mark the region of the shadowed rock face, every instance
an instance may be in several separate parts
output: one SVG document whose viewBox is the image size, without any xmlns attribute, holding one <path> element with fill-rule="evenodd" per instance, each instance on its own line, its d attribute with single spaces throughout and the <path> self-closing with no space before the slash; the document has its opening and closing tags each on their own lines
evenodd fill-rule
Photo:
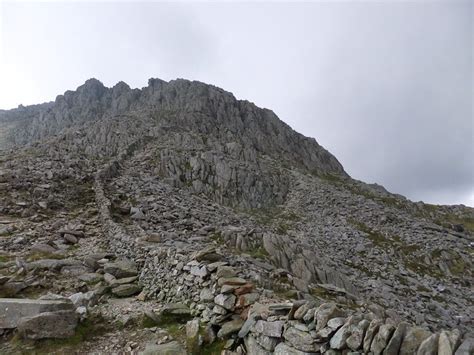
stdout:
<svg viewBox="0 0 474 355">
<path fill-rule="evenodd" d="M 98 80 L 90 79 L 75 91 L 69 91 L 57 97 L 54 103 L 21 108 L 0 113 L 0 120 L 8 121 L 13 128 L 3 134 L 3 139 L 11 146 L 21 146 L 58 136 L 64 151 L 84 153 L 86 157 L 112 157 L 135 142 L 138 146 L 147 143 L 160 162 L 156 173 L 169 179 L 171 184 L 178 187 L 191 186 L 196 193 L 204 193 L 218 202 L 250 208 L 282 203 L 288 189 L 288 176 L 279 169 L 275 170 L 275 165 L 301 169 L 306 172 L 346 174 L 337 160 L 314 140 L 296 132 L 283 122 L 270 110 L 258 108 L 250 102 L 237 100 L 232 94 L 213 86 L 180 79 L 168 82 L 150 78 L 148 87 L 133 90 L 121 81 L 112 88 L 107 88 Z M 23 112 L 29 117 L 22 117 Z"/>
</svg>

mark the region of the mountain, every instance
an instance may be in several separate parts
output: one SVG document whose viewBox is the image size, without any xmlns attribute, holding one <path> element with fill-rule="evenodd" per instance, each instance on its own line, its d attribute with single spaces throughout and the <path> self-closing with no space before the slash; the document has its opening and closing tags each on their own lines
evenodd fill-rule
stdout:
<svg viewBox="0 0 474 355">
<path fill-rule="evenodd" d="M 180 79 L 167 82 L 152 78 L 144 89 L 132 89 L 122 81 L 110 89 L 92 78 L 75 90 L 60 95 L 52 102 L 0 112 L 0 241 L 3 253 L 0 257 L 0 292 L 2 296 L 45 298 L 69 297 L 82 318 L 78 328 L 87 324 L 93 330 L 81 344 L 84 352 L 101 352 L 148 348 L 162 354 L 167 346 L 179 352 L 186 338 L 188 353 L 213 353 L 226 344 L 229 352 L 290 354 L 358 351 L 393 354 L 404 353 L 453 353 L 471 347 L 474 307 L 472 303 L 472 256 L 474 224 L 474 209 L 463 206 L 438 206 L 412 202 L 375 184 L 368 184 L 352 179 L 335 157 L 313 140 L 294 131 L 271 111 L 239 99 L 216 86 Z M 59 337 L 56 320 L 48 331 L 30 325 L 37 319 L 70 319 L 41 312 L 8 328 L 27 338 Z M 4 330 L 4 352 L 15 351 L 11 330 Z M 112 333 L 134 344 L 105 345 Z M 142 321 L 169 333 L 158 335 L 143 328 Z M 106 334 L 103 339 L 94 336 L 100 327 Z M 34 350 L 43 350 L 41 341 L 32 345 Z M 63 343 L 52 350 L 65 351 Z M 126 312 L 128 321 L 119 326 Z"/>
</svg>

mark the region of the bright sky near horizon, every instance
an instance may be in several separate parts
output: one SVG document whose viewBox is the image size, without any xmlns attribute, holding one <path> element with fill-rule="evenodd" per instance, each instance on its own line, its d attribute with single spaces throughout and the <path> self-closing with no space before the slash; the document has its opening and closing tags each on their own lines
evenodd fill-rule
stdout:
<svg viewBox="0 0 474 355">
<path fill-rule="evenodd" d="M 231 91 L 237 97 L 271 109 L 284 121 L 304 135 L 315 137 L 317 141 L 335 155 L 353 178 L 381 184 L 392 192 L 403 194 L 411 199 L 433 203 L 474 205 L 473 22 L 474 5 L 471 0 L 290 2 L 167 2 L 79 1 L 32 2 L 0 0 L 0 110 L 54 100 L 57 95 L 81 85 L 87 78 L 96 77 L 109 87 L 122 80 L 134 87 L 144 87 L 151 76 L 167 80 L 179 77 L 207 82 Z"/>
</svg>

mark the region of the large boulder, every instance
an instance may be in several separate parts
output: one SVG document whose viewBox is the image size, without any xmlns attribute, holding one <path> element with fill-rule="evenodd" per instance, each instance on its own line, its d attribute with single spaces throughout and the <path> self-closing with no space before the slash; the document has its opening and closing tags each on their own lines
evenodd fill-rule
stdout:
<svg viewBox="0 0 474 355">
<path fill-rule="evenodd" d="M 72 302 L 68 300 L 45 300 L 23 299 L 12 299 L 4 298 L 0 300 L 0 329 L 9 329 L 16 328 L 18 325 L 21 318 L 28 317 L 32 317 L 45 312 L 67 311 L 74 310 L 74 306 Z"/>
<path fill-rule="evenodd" d="M 49 338 L 67 338 L 73 336 L 75 332 L 75 329 L 78 323 L 78 315 L 73 311 L 58 311 L 54 312 L 46 312 L 30 317 L 21 318 L 17 328 L 19 333 L 23 338 L 35 340 Z"/>
<path fill-rule="evenodd" d="M 470 337 L 469 337 L 465 339 L 458 348 L 455 353 L 455 355 L 470 355 L 474 353 L 474 338 Z"/>
</svg>

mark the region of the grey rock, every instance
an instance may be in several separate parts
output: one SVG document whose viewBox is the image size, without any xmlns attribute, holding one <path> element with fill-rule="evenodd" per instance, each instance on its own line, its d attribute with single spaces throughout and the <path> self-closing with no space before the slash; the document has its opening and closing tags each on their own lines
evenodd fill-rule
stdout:
<svg viewBox="0 0 474 355">
<path fill-rule="evenodd" d="M 355 351 L 362 348 L 364 339 L 365 333 L 369 326 L 369 322 L 368 321 L 364 319 L 364 320 L 360 321 L 356 327 L 355 325 L 352 329 L 351 335 L 347 338 L 346 343 L 349 348 Z"/>
<path fill-rule="evenodd" d="M 280 338 L 282 335 L 283 330 L 284 326 L 284 321 L 275 321 L 271 322 L 262 320 L 258 320 L 255 325 L 253 329 L 254 332 L 270 337 L 275 337 Z"/>
<path fill-rule="evenodd" d="M 438 352 L 438 346 L 439 334 L 436 334 L 436 333 L 431 335 L 427 338 L 421 343 L 419 349 L 418 347 L 417 355 L 428 355 L 437 354 Z"/>
<path fill-rule="evenodd" d="M 125 260 L 120 260 L 112 263 L 108 263 L 104 265 L 104 271 L 112 275 L 117 278 L 123 278 L 135 276 L 139 273 L 134 262 Z"/>
<path fill-rule="evenodd" d="M 0 329 L 11 329 L 17 327 L 21 318 L 29 317 L 33 317 L 41 313 L 63 311 L 70 311 L 74 310 L 73 303 L 68 300 L 44 300 L 22 299 L 8 299 L 4 298 L 0 300 Z"/>
<path fill-rule="evenodd" d="M 234 295 L 230 294 L 219 294 L 214 298 L 214 302 L 215 304 L 224 308 L 227 310 L 232 310 L 234 307 L 236 301 L 236 297 Z"/>
<path fill-rule="evenodd" d="M 330 340 L 330 345 L 331 349 L 341 350 L 346 348 L 347 347 L 346 342 L 350 335 L 351 335 L 352 329 L 351 319 L 348 319 L 344 325 L 334 334 Z"/>
<path fill-rule="evenodd" d="M 111 292 L 116 296 L 119 297 L 128 297 L 137 294 L 141 291 L 141 287 L 135 284 L 123 284 L 117 286 L 113 288 Z"/>
<path fill-rule="evenodd" d="M 211 302 L 214 300 L 214 296 L 212 292 L 209 288 L 202 288 L 200 292 L 200 301 L 206 303 Z"/>
<path fill-rule="evenodd" d="M 266 350 L 261 346 L 259 344 L 255 338 L 251 334 L 244 339 L 244 340 L 247 351 L 248 354 L 263 355 L 272 355 L 272 352 Z"/>
<path fill-rule="evenodd" d="M 315 341 L 308 332 L 302 331 L 294 327 L 288 327 L 284 332 L 283 336 L 286 342 L 298 350 L 306 352 L 315 352 L 319 350 L 319 346 L 315 342 Z"/>
<path fill-rule="evenodd" d="M 383 355 L 397 355 L 399 352 L 401 344 L 409 325 L 405 322 L 400 322 L 397 326 L 391 338 L 388 343 L 383 352 Z"/>
<path fill-rule="evenodd" d="M 407 355 L 416 353 L 416 352 L 423 341 L 428 338 L 432 334 L 430 332 L 422 328 L 418 327 L 412 327 L 407 330 L 402 342 L 399 353 L 401 355 Z"/>
<path fill-rule="evenodd" d="M 217 334 L 218 338 L 225 338 L 232 334 L 237 333 L 238 333 L 244 323 L 245 322 L 241 319 L 236 319 L 224 323 L 221 328 Z"/>
<path fill-rule="evenodd" d="M 328 321 L 333 318 L 339 317 L 344 315 L 342 311 L 333 303 L 324 303 L 317 308 L 315 312 L 316 326 L 316 330 L 319 330 L 325 327 Z"/>
<path fill-rule="evenodd" d="M 364 352 L 367 353 L 370 351 L 373 340 L 378 331 L 380 326 L 383 324 L 381 320 L 377 319 L 373 319 L 370 323 L 364 338 L 363 347 Z"/>
<path fill-rule="evenodd" d="M 188 353 L 193 354 L 198 354 L 199 352 L 200 342 L 200 338 L 199 334 L 200 326 L 199 321 L 198 319 L 194 319 L 192 320 L 187 322 L 186 325 L 186 341 L 187 349 Z"/>
<path fill-rule="evenodd" d="M 36 340 L 50 338 L 67 338 L 73 336 L 78 322 L 78 315 L 73 311 L 57 311 L 55 312 L 46 312 L 38 314 L 34 316 L 21 318 L 18 324 L 18 332 L 23 338 Z"/>
<path fill-rule="evenodd" d="M 382 354 L 383 351 L 387 345 L 392 336 L 393 332 L 395 331 L 395 327 L 391 324 L 384 324 L 379 327 L 378 333 L 375 336 L 372 342 L 371 346 L 371 350 L 374 355 L 378 355 Z"/>
<path fill-rule="evenodd" d="M 455 353 L 455 355 L 470 355 L 474 353 L 474 338 L 470 337 L 466 337 L 468 338 L 464 339 L 460 346 L 457 349 Z"/>
<path fill-rule="evenodd" d="M 294 348 L 283 342 L 281 343 L 280 343 L 276 346 L 274 351 L 274 355 L 308 355 L 315 354 L 312 352 L 307 352 L 298 350 Z"/>
<path fill-rule="evenodd" d="M 461 340 L 461 334 L 459 330 L 455 329 L 451 332 L 441 331 L 439 336 L 438 349 L 438 355 L 444 355 L 453 354 L 460 344 Z"/>
</svg>

